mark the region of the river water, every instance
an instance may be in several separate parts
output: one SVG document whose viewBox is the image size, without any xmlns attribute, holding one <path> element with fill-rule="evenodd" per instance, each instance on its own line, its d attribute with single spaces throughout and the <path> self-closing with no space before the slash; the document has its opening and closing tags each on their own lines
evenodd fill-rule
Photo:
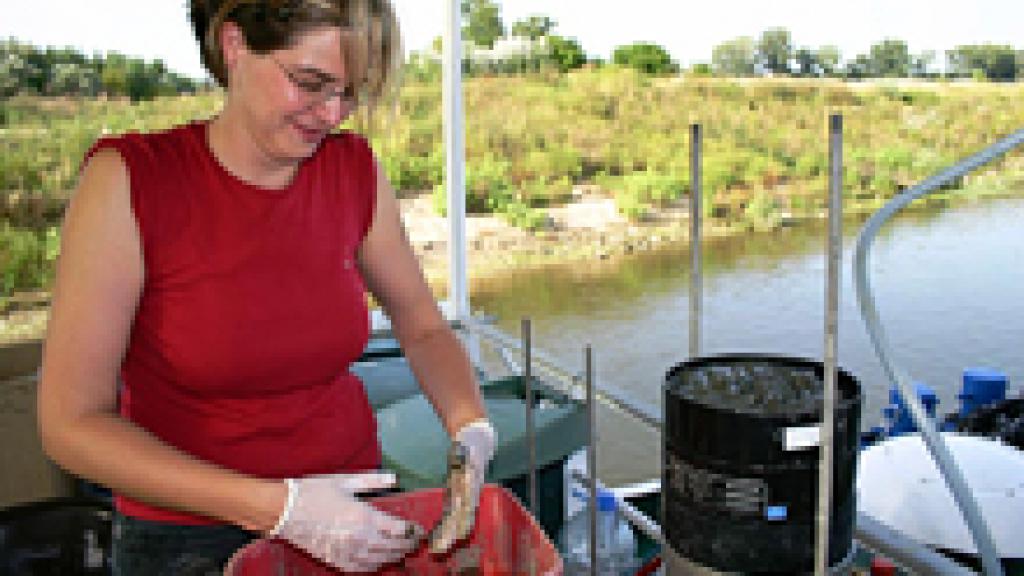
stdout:
<svg viewBox="0 0 1024 576">
<path fill-rule="evenodd" d="M 946 209 L 921 211 L 900 215 L 881 232 L 872 249 L 870 272 L 880 314 L 898 361 L 914 380 L 930 384 L 940 396 L 940 412 L 955 410 L 963 368 L 981 366 L 1000 369 L 1008 375 L 1013 392 L 1024 387 L 1024 197 L 981 201 Z M 669 247 L 664 250 L 617 260 L 543 269 L 477 283 L 472 294 L 472 308 L 496 316 L 499 327 L 518 335 L 523 316 L 532 319 L 534 344 L 570 367 L 582 370 L 584 345 L 593 345 L 598 381 L 622 390 L 641 401 L 659 406 L 664 372 L 688 356 L 689 260 L 685 247 Z M 825 310 L 825 228 L 818 223 L 705 244 L 702 353 L 759 352 L 822 358 Z M 857 306 L 852 277 L 852 249 L 861 222 L 845 223 L 839 337 L 839 364 L 859 379 L 865 394 L 863 428 L 878 423 L 889 385 L 871 346 Z M 658 474 L 658 437 L 623 416 L 605 410 L 599 411 L 599 475 L 612 484 L 649 478 Z"/>
</svg>

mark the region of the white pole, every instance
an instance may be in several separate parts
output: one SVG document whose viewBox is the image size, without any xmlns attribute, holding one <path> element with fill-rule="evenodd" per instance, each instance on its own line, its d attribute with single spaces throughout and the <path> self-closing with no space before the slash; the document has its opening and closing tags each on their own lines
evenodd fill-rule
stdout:
<svg viewBox="0 0 1024 576">
<path fill-rule="evenodd" d="M 464 136 L 464 122 L 462 98 L 461 0 L 446 0 L 446 13 L 443 46 L 443 86 L 444 132 L 446 159 L 446 169 L 447 215 L 450 229 L 449 240 L 449 302 L 455 320 L 459 322 L 470 317 L 467 276 L 465 219 Z"/>
</svg>

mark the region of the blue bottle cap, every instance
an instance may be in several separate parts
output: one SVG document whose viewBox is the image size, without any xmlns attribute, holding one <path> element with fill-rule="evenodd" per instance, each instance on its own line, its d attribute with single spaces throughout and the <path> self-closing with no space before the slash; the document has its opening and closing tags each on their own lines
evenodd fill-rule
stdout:
<svg viewBox="0 0 1024 576">
<path fill-rule="evenodd" d="M 616 498 L 612 492 L 603 490 L 599 490 L 597 499 L 598 503 L 598 510 L 601 512 L 608 512 L 616 510 Z"/>
<path fill-rule="evenodd" d="M 599 488 L 597 496 L 598 511 L 612 511 L 617 508 L 617 504 L 615 496 L 613 492 Z M 585 503 L 589 503 L 590 493 L 588 489 L 581 489 L 575 486 L 571 492 L 573 497 Z"/>
</svg>

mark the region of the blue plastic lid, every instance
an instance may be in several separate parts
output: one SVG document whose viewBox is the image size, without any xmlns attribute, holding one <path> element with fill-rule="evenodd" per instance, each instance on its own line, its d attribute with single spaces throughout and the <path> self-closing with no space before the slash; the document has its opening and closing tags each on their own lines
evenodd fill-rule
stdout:
<svg viewBox="0 0 1024 576">
<path fill-rule="evenodd" d="M 964 386 L 976 385 L 981 383 L 997 385 L 1005 385 L 1008 377 L 1003 373 L 997 370 L 982 367 L 966 368 L 963 373 L 963 382 Z"/>
<path fill-rule="evenodd" d="M 1003 373 L 996 370 L 985 368 L 970 368 L 963 371 L 962 388 L 958 398 L 964 400 L 975 400 L 983 404 L 1004 398 L 1007 385 L 1007 376 Z"/>
<path fill-rule="evenodd" d="M 916 394 L 921 403 L 927 405 L 938 404 L 938 398 L 936 392 L 928 385 L 922 382 L 914 382 L 913 386 Z M 889 391 L 890 404 L 894 404 L 898 406 L 903 406 L 903 402 L 902 397 L 898 388 L 894 386 Z"/>
</svg>

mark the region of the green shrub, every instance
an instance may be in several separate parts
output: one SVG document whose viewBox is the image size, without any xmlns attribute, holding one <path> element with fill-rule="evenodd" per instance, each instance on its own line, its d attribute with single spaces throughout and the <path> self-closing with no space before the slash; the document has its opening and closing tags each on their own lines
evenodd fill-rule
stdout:
<svg viewBox="0 0 1024 576">
<path fill-rule="evenodd" d="M 617 210 L 631 220 L 639 220 L 647 216 L 655 206 L 662 206 L 680 198 L 689 191 L 689 179 L 672 174 L 665 174 L 650 170 L 646 170 L 615 177 L 607 176 L 600 180 L 600 185 L 614 194 Z"/>
<path fill-rule="evenodd" d="M 533 231 L 541 229 L 547 226 L 549 220 L 547 214 L 544 210 L 531 207 L 519 201 L 512 201 L 505 206 L 500 214 L 503 219 L 511 225 L 527 230 Z"/>
<path fill-rule="evenodd" d="M 716 191 L 723 191 L 742 182 L 742 170 L 748 158 L 740 153 L 726 156 L 718 155 L 705 159 L 703 181 L 706 188 Z"/>
<path fill-rule="evenodd" d="M 615 193 L 614 198 L 615 204 L 618 211 L 632 221 L 638 221 L 642 220 L 648 216 L 650 212 L 650 208 L 648 203 L 639 198 L 635 191 L 624 190 L 620 190 Z"/>
<path fill-rule="evenodd" d="M 429 190 L 442 181 L 445 169 L 443 153 L 431 153 L 427 155 L 397 154 L 389 154 L 381 157 L 381 163 L 390 182 L 395 189 L 400 192 Z"/>
<path fill-rule="evenodd" d="M 796 159 L 796 163 L 794 169 L 794 176 L 801 178 L 810 178 L 827 172 L 827 160 L 823 155 L 810 152 L 806 152 L 799 155 Z"/>
<path fill-rule="evenodd" d="M 510 164 L 510 177 L 513 183 L 518 183 L 541 180 L 554 181 L 565 179 L 572 181 L 580 176 L 582 164 L 580 153 L 569 145 L 554 145 L 539 149 L 529 148 L 519 157 L 512 160 Z"/>
<path fill-rule="evenodd" d="M 558 179 L 550 180 L 543 177 L 522 183 L 516 196 L 519 202 L 531 207 L 543 207 L 568 202 L 572 198 L 573 184 L 569 177 L 564 176 Z"/>
<path fill-rule="evenodd" d="M 677 72 L 679 68 L 677 64 L 673 62 L 670 55 L 666 49 L 659 45 L 646 42 L 637 42 L 632 44 L 618 47 L 614 50 L 612 59 L 615 64 L 632 68 L 648 74 L 668 74 Z"/>
<path fill-rule="evenodd" d="M 743 211 L 743 220 L 756 229 L 770 229 L 776 227 L 781 218 L 779 212 L 779 206 L 777 201 L 771 194 L 764 190 L 757 190 L 753 194 Z"/>
<path fill-rule="evenodd" d="M 0 299 L 6 299 L 16 292 L 48 288 L 53 276 L 53 267 L 59 252 L 59 232 L 55 226 L 42 231 L 11 227 L 7 221 L 0 223 Z"/>
<path fill-rule="evenodd" d="M 663 174 L 648 170 L 643 172 L 633 173 L 624 177 L 624 184 L 627 189 L 634 189 L 640 197 L 656 205 L 662 205 L 680 198 L 689 191 L 689 183 L 686 179 L 678 177 L 672 174 Z"/>
<path fill-rule="evenodd" d="M 489 155 L 481 159 L 472 159 L 467 162 L 465 177 L 466 207 L 467 213 L 488 213 L 499 212 L 514 199 L 509 178 L 509 161 Z M 447 203 L 447 196 L 444 183 L 434 187 L 433 196 L 433 204 L 436 212 L 441 215 L 446 215 Z"/>
<path fill-rule="evenodd" d="M 42 188 L 44 178 L 47 172 L 41 166 L 45 160 L 34 154 L 23 146 L 9 145 L 5 141 L 0 156 L 0 191 L 19 191 L 38 190 Z"/>
</svg>

